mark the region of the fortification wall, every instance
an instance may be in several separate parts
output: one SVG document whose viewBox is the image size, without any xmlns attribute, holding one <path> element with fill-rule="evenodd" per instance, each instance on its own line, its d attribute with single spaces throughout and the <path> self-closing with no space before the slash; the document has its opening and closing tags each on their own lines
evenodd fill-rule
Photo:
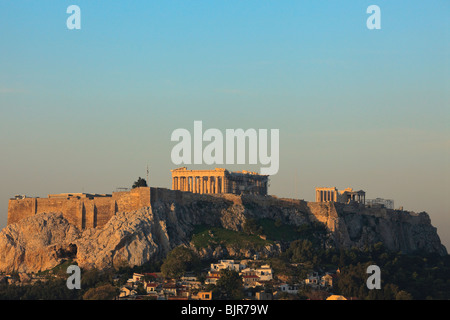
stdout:
<svg viewBox="0 0 450 320">
<path fill-rule="evenodd" d="M 147 207 L 158 201 L 169 203 L 176 203 L 186 206 L 201 201 L 208 202 L 212 204 L 228 202 L 238 205 L 252 203 L 256 205 L 268 207 L 273 206 L 289 208 L 294 207 L 304 212 L 318 212 L 323 211 L 324 222 L 329 213 L 329 209 L 327 203 L 308 203 L 302 200 L 279 198 L 273 196 L 222 194 L 201 194 L 163 188 L 156 188 L 142 187 L 122 192 L 115 192 L 108 196 L 81 196 L 55 195 L 48 198 L 37 198 L 13 199 L 9 200 L 8 217 L 8 224 L 15 223 L 27 217 L 42 213 L 62 213 L 67 220 L 81 229 L 86 229 L 104 226 L 116 212 L 129 212 L 137 210 L 143 207 Z M 311 206 L 321 206 L 320 210 Z"/>
<path fill-rule="evenodd" d="M 106 224 L 115 213 L 121 211 L 133 211 L 150 205 L 150 188 L 137 188 L 127 192 L 118 192 L 106 197 L 92 197 L 88 198 L 72 197 L 67 197 L 36 198 L 14 199 L 9 200 L 8 213 L 8 224 L 16 223 L 22 219 L 41 213 L 62 213 L 67 220 L 81 229 L 97 227 L 101 227 Z"/>
</svg>

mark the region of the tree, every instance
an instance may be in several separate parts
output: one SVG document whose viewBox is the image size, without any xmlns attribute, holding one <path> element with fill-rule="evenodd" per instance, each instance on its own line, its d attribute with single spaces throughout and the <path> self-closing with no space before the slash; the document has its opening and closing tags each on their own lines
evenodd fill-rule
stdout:
<svg viewBox="0 0 450 320">
<path fill-rule="evenodd" d="M 218 281 L 216 286 L 219 290 L 223 298 L 236 300 L 240 300 L 244 297 L 243 290 L 244 289 L 243 284 L 242 278 L 237 271 L 225 269 L 220 271 L 220 277 Z"/>
<path fill-rule="evenodd" d="M 402 290 L 398 292 L 396 296 L 396 300 L 412 300 L 412 295 L 409 293 L 403 290 Z"/>
<path fill-rule="evenodd" d="M 111 300 L 116 296 L 119 294 L 119 289 L 115 287 L 110 284 L 106 284 L 95 288 L 91 288 L 88 290 L 86 292 L 83 296 L 83 300 Z"/>
<path fill-rule="evenodd" d="M 137 181 L 135 181 L 132 187 L 132 189 L 140 187 L 147 187 L 147 183 L 146 180 L 140 177 L 139 177 Z"/>
<path fill-rule="evenodd" d="M 253 235 L 259 235 L 263 233 L 263 228 L 257 223 L 256 219 L 250 218 L 249 218 L 245 220 L 243 227 L 243 231 L 248 234 Z"/>
<path fill-rule="evenodd" d="M 198 272 L 201 266 L 199 257 L 190 249 L 182 246 L 179 246 L 174 249 L 168 254 L 161 267 L 161 271 L 165 277 L 174 278 L 178 278 L 182 276 L 186 271 L 191 271 Z"/>
<path fill-rule="evenodd" d="M 312 266 L 316 265 L 319 261 L 320 257 L 319 256 L 320 254 L 317 249 L 310 240 L 303 240 L 299 239 L 291 242 L 290 246 L 286 252 L 286 254 L 288 257 L 289 261 L 297 263 L 307 263 Z"/>
</svg>

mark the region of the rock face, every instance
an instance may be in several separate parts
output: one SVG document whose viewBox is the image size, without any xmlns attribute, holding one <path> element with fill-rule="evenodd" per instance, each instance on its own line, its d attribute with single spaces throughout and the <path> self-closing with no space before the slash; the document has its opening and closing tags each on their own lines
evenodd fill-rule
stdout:
<svg viewBox="0 0 450 320">
<path fill-rule="evenodd" d="M 389 249 L 406 253 L 410 253 L 419 250 L 437 253 L 441 255 L 447 254 L 446 248 L 442 245 L 436 228 L 432 226 L 430 218 L 428 214 L 424 212 L 418 213 L 395 210 L 391 210 L 383 208 L 361 208 L 357 206 L 345 206 L 341 205 L 336 208 L 340 217 L 343 222 L 344 227 L 339 230 L 341 244 L 345 247 L 351 246 L 361 248 L 366 244 L 381 242 Z"/>
<path fill-rule="evenodd" d="M 409 253 L 418 250 L 438 253 L 442 255 L 447 254 L 428 215 L 424 213 L 417 214 L 409 212 L 370 208 L 356 205 L 344 205 L 329 203 L 309 203 L 304 201 L 253 196 L 235 196 L 209 202 L 204 200 L 184 205 L 173 202 L 156 201 L 151 207 L 146 207 L 136 211 L 116 213 L 102 228 L 80 231 L 60 214 L 56 213 L 40 214 L 30 217 L 8 226 L 0 232 L 0 271 L 36 272 L 53 268 L 68 258 L 75 260 L 81 268 L 115 268 L 125 265 L 141 265 L 146 262 L 164 258 L 169 251 L 179 245 L 191 246 L 190 241 L 193 230 L 196 225 L 206 225 L 220 227 L 241 232 L 247 218 L 267 218 L 298 226 L 318 221 L 326 225 L 330 233 L 330 239 L 336 247 L 362 247 L 382 241 L 388 249 Z M 263 256 L 269 256 L 282 250 L 278 244 L 261 249 L 261 252 L 235 250 L 235 248 L 209 248 L 201 250 L 200 255 L 206 258 L 219 258 L 229 255 L 252 256 L 257 253 Z"/>
<path fill-rule="evenodd" d="M 72 253 L 73 246 L 70 246 L 71 241 L 80 238 L 80 233 L 76 227 L 70 224 L 63 218 L 62 214 L 48 213 L 50 214 L 41 214 L 31 217 L 22 220 L 20 224 L 12 224 L 5 228 L 0 233 L 0 270 L 7 272 L 15 271 L 20 272 L 34 272 L 51 268 L 59 264 L 65 258 Z"/>
</svg>

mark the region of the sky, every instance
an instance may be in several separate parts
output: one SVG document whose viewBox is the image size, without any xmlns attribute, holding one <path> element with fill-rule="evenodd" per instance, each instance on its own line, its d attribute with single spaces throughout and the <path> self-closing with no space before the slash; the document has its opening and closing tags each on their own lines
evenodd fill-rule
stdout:
<svg viewBox="0 0 450 320">
<path fill-rule="evenodd" d="M 427 211 L 444 245 L 450 250 L 450 206 L 448 201 L 450 176 L 449 4 L 446 0 L 380 1 L 223 0 L 97 1 L 49 1 L 0 0 L 0 228 L 6 226 L 8 199 L 17 194 L 44 197 L 52 193 L 77 192 L 110 193 L 121 187 L 130 187 L 139 176 L 146 177 L 146 166 L 150 169 L 149 182 L 151 186 L 171 188 L 172 149 L 171 132 L 180 127 L 193 132 L 194 120 L 202 121 L 204 129 L 280 129 L 279 172 L 270 178 L 269 194 L 314 201 L 315 187 L 328 187 L 364 189 L 367 199 L 379 197 L 395 200 L 395 206 L 416 212 Z M 67 29 L 67 8 L 74 4 L 81 9 L 81 30 Z M 369 30 L 367 7 L 374 4 L 381 9 L 381 30 Z M 225 167 L 230 170 L 259 170 L 260 165 L 188 165 L 189 170 Z"/>
</svg>

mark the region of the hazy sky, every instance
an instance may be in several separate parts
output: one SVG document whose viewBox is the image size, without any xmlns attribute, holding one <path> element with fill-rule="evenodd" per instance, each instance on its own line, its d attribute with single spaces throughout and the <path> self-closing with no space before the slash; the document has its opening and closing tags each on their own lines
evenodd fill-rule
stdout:
<svg viewBox="0 0 450 320">
<path fill-rule="evenodd" d="M 175 144 L 169 140 L 173 130 L 184 127 L 192 132 L 194 120 L 202 120 L 204 128 L 251 128 L 280 129 L 280 170 L 271 180 L 269 193 L 314 201 L 314 187 L 321 186 L 351 187 L 365 190 L 368 198 L 394 198 L 395 206 L 418 212 L 427 210 L 443 242 L 450 249 L 450 207 L 449 203 L 450 163 L 449 1 L 334 1 L 266 0 L 62 1 L 0 1 L 0 228 L 6 225 L 8 199 L 16 194 L 45 197 L 50 193 L 75 192 L 110 193 L 118 187 L 128 187 L 140 176 L 145 177 L 148 162 L 151 186 L 171 187 L 171 150 Z M 381 30 L 368 30 L 366 8 L 373 3 L 381 7 Z M 81 7 L 81 30 L 68 30 L 66 8 L 72 4 Z M 224 166 L 230 169 L 260 170 L 258 166 Z"/>
</svg>

